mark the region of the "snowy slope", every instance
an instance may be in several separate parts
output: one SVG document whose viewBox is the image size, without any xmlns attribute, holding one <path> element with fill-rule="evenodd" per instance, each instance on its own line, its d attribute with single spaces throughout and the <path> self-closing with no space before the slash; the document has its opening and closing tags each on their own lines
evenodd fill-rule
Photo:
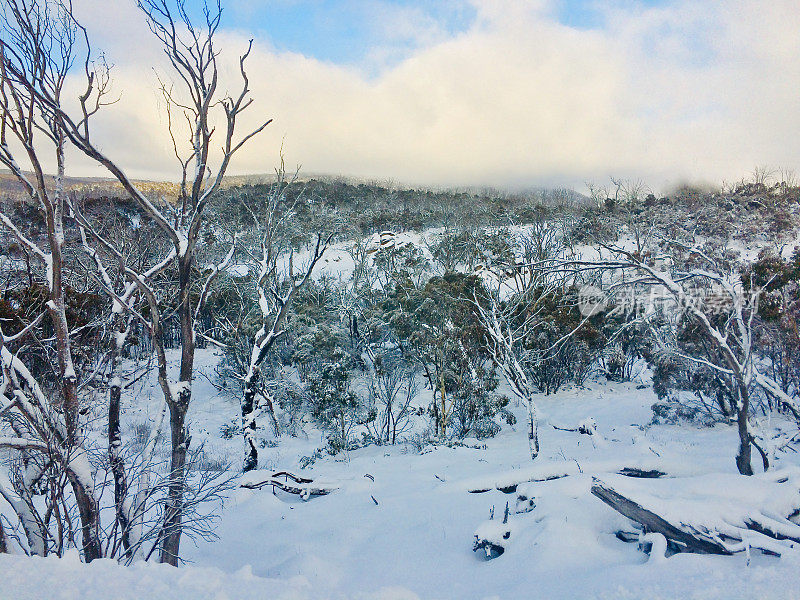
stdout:
<svg viewBox="0 0 800 600">
<path fill-rule="evenodd" d="M 613 533 L 631 527 L 626 520 L 589 493 L 592 476 L 607 474 L 627 465 L 655 468 L 680 476 L 722 473 L 735 478 L 736 433 L 732 427 L 650 426 L 652 390 L 633 384 L 590 383 L 585 389 L 571 389 L 540 399 L 542 455 L 531 464 L 523 427 L 505 427 L 496 438 L 483 442 L 466 440 L 472 447 L 414 449 L 411 445 L 363 448 L 344 457 L 325 457 L 301 472 L 297 460 L 320 445 L 320 437 L 288 438 L 261 451 L 262 467 L 287 469 L 339 487 L 333 494 L 304 501 L 263 490 L 237 489 L 227 500 L 218 531 L 219 542 L 183 548 L 190 564 L 177 570 L 156 564 L 125 569 L 107 561 L 82 566 L 74 557 L 63 560 L 0 556 L 0 599 L 37 598 L 131 599 L 136 598 L 315 598 L 409 599 L 534 598 L 595 598 L 800 599 L 800 562 L 792 556 L 777 558 L 754 553 L 748 565 L 745 554 L 727 557 L 680 554 L 654 563 L 633 544 L 621 543 Z M 239 463 L 241 441 L 221 439 L 218 426 L 237 417 L 238 407 L 201 377 L 194 383 L 195 401 L 190 413 L 193 437 L 205 443 L 211 455 Z M 473 534 L 488 517 L 491 507 L 500 516 L 509 501 L 511 534 L 505 553 L 492 561 L 472 551 Z M 570 473 L 569 477 L 538 483 L 521 483 L 517 491 L 533 498 L 533 510 L 514 514 L 517 495 L 493 489 L 549 474 Z M 129 397 L 126 409 L 131 420 L 146 419 L 158 409 L 158 393 L 148 394 L 146 381 L 135 405 Z M 598 422 L 598 437 L 556 430 L 550 424 L 573 427 L 588 416 Z M 213 368 L 214 353 L 205 350 L 199 363 L 206 374 Z M 793 454 L 778 454 L 776 469 L 800 462 Z M 269 475 L 264 469 L 247 476 L 250 480 Z M 671 480 L 662 480 L 661 488 L 671 488 Z M 490 488 L 482 494 L 467 491 Z"/>
</svg>

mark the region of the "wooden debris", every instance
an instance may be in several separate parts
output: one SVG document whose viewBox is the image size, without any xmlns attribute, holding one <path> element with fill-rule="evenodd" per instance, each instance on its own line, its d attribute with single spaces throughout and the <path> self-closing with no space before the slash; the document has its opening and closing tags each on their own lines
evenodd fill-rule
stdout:
<svg viewBox="0 0 800 600">
<path fill-rule="evenodd" d="M 679 496 L 674 499 L 658 498 L 659 505 L 663 507 L 665 502 L 673 502 L 678 510 L 670 510 L 673 515 L 680 510 L 688 510 L 686 517 L 667 517 L 656 513 L 657 508 L 645 506 L 646 502 L 627 497 L 618 490 L 598 479 L 593 477 L 592 493 L 619 513 L 640 524 L 645 532 L 662 533 L 674 550 L 727 555 L 756 548 L 766 553 L 776 555 L 800 551 L 800 527 L 784 516 L 773 514 L 765 508 L 741 506 L 741 517 L 731 518 L 730 507 L 724 515 L 715 516 L 713 512 L 700 511 L 701 517 L 692 515 L 691 507 L 687 508 Z M 792 485 L 783 480 L 768 485 Z M 651 498 L 645 494 L 642 498 Z"/>
<path fill-rule="evenodd" d="M 492 489 L 496 489 L 506 494 L 515 493 L 519 485 L 530 483 L 536 483 L 556 480 L 581 473 L 581 471 L 574 473 L 566 472 L 555 472 L 542 477 L 526 478 L 524 480 L 504 485 L 499 485 L 495 488 L 487 487 L 480 487 L 469 489 L 467 493 L 485 493 Z M 627 477 L 638 478 L 661 478 L 667 476 L 666 472 L 655 469 L 643 469 L 636 467 L 623 467 L 614 472 Z"/>
<path fill-rule="evenodd" d="M 494 505 L 490 511 L 490 516 L 489 521 L 484 522 L 477 530 L 474 535 L 473 550 L 475 552 L 482 551 L 488 560 L 493 559 L 503 554 L 505 550 L 505 546 L 511 535 L 511 528 L 509 524 L 509 515 L 510 513 L 509 504 L 507 501 L 502 522 L 497 524 L 494 520 Z"/>
<path fill-rule="evenodd" d="M 670 523 L 661 517 L 620 494 L 594 477 L 591 493 L 628 518 L 641 524 L 649 531 L 661 533 L 668 539 L 683 545 L 687 550 L 700 553 L 721 554 L 732 554 L 722 543 L 701 535 L 697 532 L 690 532 Z"/>
<path fill-rule="evenodd" d="M 641 478 L 659 478 L 664 477 L 666 473 L 657 469 L 647 470 L 638 469 L 638 468 L 625 467 L 619 470 L 617 473 L 628 477 Z"/>
<path fill-rule="evenodd" d="M 300 477 L 288 472 L 283 471 L 275 473 L 264 481 L 243 483 L 240 487 L 250 489 L 261 489 L 268 486 L 272 486 L 273 494 L 277 488 L 288 493 L 300 496 L 302 500 L 306 500 L 312 496 L 321 496 L 326 495 L 339 488 L 325 485 L 312 485 L 314 480 Z M 284 481 L 279 480 L 282 477 Z"/>
</svg>

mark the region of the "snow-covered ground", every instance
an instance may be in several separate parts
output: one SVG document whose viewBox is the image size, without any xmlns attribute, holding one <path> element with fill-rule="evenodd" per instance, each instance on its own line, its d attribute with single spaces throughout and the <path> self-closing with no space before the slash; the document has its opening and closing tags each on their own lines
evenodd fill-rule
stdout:
<svg viewBox="0 0 800 600">
<path fill-rule="evenodd" d="M 715 473 L 715 477 L 736 477 L 733 458 L 738 438 L 733 427 L 649 426 L 653 390 L 638 383 L 613 384 L 597 381 L 540 399 L 542 454 L 532 463 L 529 458 L 522 407 L 516 408 L 520 425 L 504 428 L 496 438 L 484 441 L 466 440 L 471 447 L 429 447 L 419 451 L 410 445 L 364 448 L 340 457 L 323 457 L 302 471 L 297 461 L 321 445 L 319 435 L 282 439 L 278 445 L 260 450 L 263 470 L 247 475 L 248 480 L 266 478 L 272 469 L 285 469 L 338 487 L 332 494 L 304 501 L 263 490 L 236 489 L 226 501 L 215 542 L 183 547 L 189 564 L 179 569 L 152 564 L 124 568 L 108 560 L 82 566 L 75 557 L 40 559 L 0 555 L 0 599 L 47 598 L 118 599 L 160 598 L 215 599 L 240 598 L 345 599 L 597 598 L 800 599 L 800 561 L 790 556 L 779 558 L 760 554 L 724 556 L 681 554 L 653 561 L 633 544 L 615 538 L 618 529 L 632 530 L 628 521 L 589 493 L 592 479 L 628 466 L 658 468 L 672 475 L 688 476 Z M 200 375 L 194 385 L 195 400 L 190 413 L 194 440 L 204 441 L 210 455 L 239 464 L 242 441 L 221 439 L 219 428 L 237 417 L 238 406 Z M 505 553 L 491 561 L 472 549 L 474 534 L 495 507 L 496 522 L 509 502 L 511 514 L 507 528 L 511 533 Z M 157 389 L 147 401 L 149 383 L 144 383 L 135 405 L 125 407 L 130 419 L 143 421 L 158 410 Z M 598 436 L 556 430 L 551 425 L 574 427 L 587 416 L 598 422 Z M 569 477 L 538 483 L 521 483 L 516 493 L 503 493 L 499 487 L 557 473 L 569 473 Z M 776 470 L 800 463 L 795 454 L 777 454 Z M 516 506 L 518 493 L 527 494 L 535 506 L 527 512 Z M 208 374 L 215 359 L 212 351 L 203 351 L 199 362 Z M 670 480 L 660 480 L 659 489 L 670 488 Z"/>
</svg>

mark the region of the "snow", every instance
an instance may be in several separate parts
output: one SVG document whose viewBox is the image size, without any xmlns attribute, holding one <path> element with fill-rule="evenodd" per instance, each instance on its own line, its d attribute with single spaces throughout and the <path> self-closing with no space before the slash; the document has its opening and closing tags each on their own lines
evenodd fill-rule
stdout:
<svg viewBox="0 0 800 600">
<path fill-rule="evenodd" d="M 230 264 L 226 269 L 227 273 L 232 277 L 241 278 L 246 277 L 249 273 L 249 267 L 244 264 Z"/>
<path fill-rule="evenodd" d="M 191 382 L 187 381 L 179 381 L 175 383 L 170 383 L 169 387 L 170 389 L 170 393 L 173 399 L 177 399 L 183 395 L 191 393 Z"/>
<path fill-rule="evenodd" d="M 505 523 L 501 520 L 491 519 L 483 523 L 476 529 L 475 534 L 476 540 L 481 540 L 489 542 L 495 546 L 505 547 L 514 531 L 514 520 Z M 489 553 L 487 548 L 487 557 L 489 557 Z"/>
<path fill-rule="evenodd" d="M 276 470 L 287 470 L 335 489 L 331 494 L 305 499 L 264 488 L 260 490 L 236 488 L 226 500 L 215 542 L 194 546 L 187 539 L 181 551 L 190 563 L 180 568 L 138 563 L 127 569 L 105 560 L 82 566 L 73 556 L 65 559 L 0 556 L 3 575 L 0 599 L 66 598 L 105 599 L 162 598 L 223 599 L 228 598 L 357 599 L 368 600 L 549 598 L 645 599 L 690 598 L 701 600 L 762 598 L 779 600 L 800 599 L 800 562 L 794 556 L 772 557 L 755 551 L 728 556 L 681 554 L 649 558 L 635 543 L 625 543 L 614 537 L 617 530 L 635 531 L 628 520 L 590 494 L 593 476 L 657 502 L 665 498 L 700 498 L 738 486 L 741 507 L 763 502 L 765 509 L 780 512 L 797 503 L 798 498 L 780 495 L 765 497 L 766 486 L 780 474 L 793 476 L 800 460 L 794 453 L 777 453 L 774 473 L 745 479 L 735 472 L 736 430 L 731 426 L 650 425 L 653 391 L 634 384 L 591 381 L 583 388 L 568 388 L 550 396 L 539 396 L 541 454 L 532 463 L 528 452 L 524 403 L 509 407 L 518 415 L 517 427 L 505 426 L 496 439 L 467 441 L 464 447 L 430 446 L 419 452 L 410 444 L 371 446 L 333 457 L 324 454 L 308 468 L 300 469 L 299 460 L 322 446 L 322 433 L 307 425 L 300 438 L 285 437 L 259 450 L 261 468 L 239 481 L 266 480 Z M 218 350 L 198 350 L 188 420 L 193 443 L 204 443 L 208 455 L 239 464 L 243 445 L 241 438 L 223 439 L 219 427 L 239 420 L 238 400 L 213 386 Z M 153 376 L 123 392 L 124 424 L 148 422 L 162 412 L 163 398 Z M 472 550 L 475 533 L 502 538 L 506 552 L 491 560 Z M 662 480 L 637 480 L 616 474 L 623 466 L 662 470 L 669 475 Z M 550 424 L 574 423 L 591 414 L 598 435 L 556 430 Z M 262 422 L 262 437 L 271 441 L 269 426 Z M 510 508 L 509 523 L 502 525 L 506 502 Z M 496 489 L 517 485 L 513 494 Z M 123 440 L 134 434 L 126 428 Z M 493 507 L 494 520 L 486 522 Z"/>
<path fill-rule="evenodd" d="M 724 531 L 732 526 L 746 528 L 745 520 L 751 518 L 762 519 L 771 515 L 790 515 L 800 509 L 800 495 L 797 491 L 800 484 L 800 469 L 795 467 L 776 470 L 750 477 L 727 473 L 714 473 L 674 480 L 666 479 L 647 482 L 617 475 L 604 476 L 603 481 L 619 493 L 645 507 L 672 523 L 681 523 L 699 530 L 710 528 L 717 531 Z M 795 536 L 800 535 L 800 526 L 786 524 L 782 529 L 783 533 Z"/>
<path fill-rule="evenodd" d="M 592 435 L 596 432 L 597 428 L 597 424 L 595 420 L 591 417 L 587 417 L 578 423 L 578 430 L 582 433 L 587 433 L 588 435 Z"/>
<path fill-rule="evenodd" d="M 640 536 L 640 543 L 647 543 L 651 544 L 649 563 L 662 563 L 666 560 L 667 540 L 663 534 L 655 532 L 649 532 Z"/>
<path fill-rule="evenodd" d="M 178 569 L 164 565 L 141 563 L 128 567 L 121 566 L 111 560 L 98 560 L 89 565 L 82 565 L 74 555 L 61 559 L 52 557 L 42 558 L 27 558 L 16 556 L 0 555 L 0 569 L 3 573 L 3 586 L 0 590 L 0 598 L 20 600 L 60 599 L 105 600 L 141 600 L 145 598 L 158 598 L 162 600 L 221 600 L 243 598 L 253 599 L 298 600 L 312 597 L 308 582 L 301 578 L 286 581 L 256 577 L 245 567 L 234 573 L 226 573 L 218 569 L 190 566 Z"/>
</svg>

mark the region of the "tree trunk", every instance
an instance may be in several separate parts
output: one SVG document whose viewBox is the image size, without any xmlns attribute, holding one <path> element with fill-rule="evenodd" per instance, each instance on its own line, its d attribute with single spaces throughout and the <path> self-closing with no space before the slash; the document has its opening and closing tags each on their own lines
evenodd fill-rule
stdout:
<svg viewBox="0 0 800 600">
<path fill-rule="evenodd" d="M 283 321 L 285 308 L 293 295 L 291 291 L 284 300 L 284 305 L 273 322 L 271 328 L 267 330 L 267 315 L 263 315 L 263 322 L 262 327 L 256 336 L 247 373 L 244 380 L 244 389 L 241 403 L 242 431 L 245 443 L 245 454 L 243 466 L 244 473 L 258 468 L 258 455 L 254 437 L 257 429 L 256 414 L 257 407 L 255 399 L 258 392 L 258 385 L 261 374 L 261 366 L 273 344 L 280 334 L 275 332 Z M 273 401 L 269 394 L 265 392 L 264 397 L 276 436 L 280 435 L 279 427 L 275 413 Z"/>
<path fill-rule="evenodd" d="M 740 474 L 745 475 L 753 475 L 753 471 L 751 461 L 751 436 L 748 419 L 749 405 L 749 393 L 744 385 L 739 384 L 738 391 L 739 398 L 737 404 L 737 425 L 739 437 L 739 448 L 736 458 L 736 464 Z"/>
<path fill-rule="evenodd" d="M 167 507 L 165 513 L 163 528 L 160 562 L 177 566 L 179 558 L 179 553 L 182 528 L 182 517 L 185 487 L 185 469 L 189 440 L 185 426 L 185 419 L 191 392 L 185 388 L 169 405 L 170 413 L 171 443 L 172 447 Z"/>
<path fill-rule="evenodd" d="M 177 566 L 179 558 L 186 477 L 185 468 L 190 438 L 186 429 L 185 421 L 191 399 L 195 348 L 195 336 L 193 315 L 190 298 L 191 280 L 191 272 L 193 260 L 193 243 L 190 242 L 189 247 L 179 259 L 179 267 L 178 271 L 180 304 L 178 309 L 181 329 L 181 359 L 177 394 L 169 393 L 170 426 L 171 430 L 171 457 L 167 506 L 165 511 L 160 562 Z"/>
<path fill-rule="evenodd" d="M 446 439 L 447 414 L 445 380 L 443 369 L 440 376 L 440 391 L 441 405 L 440 424 L 441 438 L 442 440 Z"/>
<path fill-rule="evenodd" d="M 727 548 L 712 535 L 705 535 L 699 532 L 691 532 L 683 529 L 681 524 L 674 525 L 630 499 L 623 496 L 613 489 L 595 478 L 591 489 L 591 493 L 626 517 L 643 525 L 647 531 L 660 533 L 670 540 L 677 541 L 689 550 L 694 552 L 716 554 L 732 554 Z"/>
<path fill-rule="evenodd" d="M 99 508 L 90 488 L 81 479 L 80 474 L 68 467 L 68 474 L 75 496 L 81 520 L 82 548 L 85 562 L 90 562 L 103 556 L 102 546 L 99 535 L 100 526 L 99 517 Z M 85 465 L 88 467 L 88 460 Z"/>
<path fill-rule="evenodd" d="M 245 388 L 242 401 L 241 409 L 243 434 L 245 445 L 245 454 L 243 466 L 243 472 L 247 472 L 256 469 L 258 465 L 258 454 L 254 438 L 256 429 L 255 406 L 256 387 L 255 382 L 255 374 L 259 368 L 251 369 L 251 372 L 245 381 Z"/>
<path fill-rule="evenodd" d="M 529 448 L 532 460 L 537 458 L 539 451 L 538 428 L 538 422 L 536 406 L 532 398 L 529 395 L 526 399 L 527 405 L 528 431 L 528 438 Z"/>
<path fill-rule="evenodd" d="M 258 468 L 258 454 L 255 442 L 255 433 L 257 429 L 256 412 L 257 407 L 255 399 L 257 395 L 258 382 L 260 378 L 260 363 L 269 348 L 268 346 L 257 353 L 257 357 L 254 357 L 244 382 L 244 390 L 241 405 L 242 431 L 245 444 L 245 453 L 243 465 L 243 472 L 247 472 Z M 274 403 L 269 393 L 265 392 L 264 398 L 276 436 L 280 436 L 280 431 L 274 408 Z"/>
<path fill-rule="evenodd" d="M 50 252 L 49 273 L 50 300 L 48 304 L 48 311 L 55 333 L 57 358 L 61 389 L 61 399 L 66 432 L 65 447 L 66 470 L 73 489 L 81 520 L 82 542 L 85 562 L 102 557 L 102 548 L 99 537 L 100 522 L 99 509 L 91 481 L 87 480 L 89 468 L 80 434 L 78 384 L 71 349 L 70 329 L 66 316 L 62 248 L 64 239 L 63 222 L 64 190 L 64 148 L 65 140 L 63 131 L 59 126 L 57 142 L 57 171 L 54 194 L 51 202 L 44 202 Z M 73 463 L 79 463 L 79 469 L 73 468 Z"/>
<path fill-rule="evenodd" d="M 111 382 L 109 399 L 108 420 L 108 449 L 110 466 L 114 480 L 114 494 L 116 510 L 116 516 L 119 525 L 123 547 L 127 552 L 130 548 L 130 525 L 125 503 L 128 491 L 124 461 L 121 455 L 122 444 L 120 426 L 121 382 L 116 376 Z"/>
</svg>

